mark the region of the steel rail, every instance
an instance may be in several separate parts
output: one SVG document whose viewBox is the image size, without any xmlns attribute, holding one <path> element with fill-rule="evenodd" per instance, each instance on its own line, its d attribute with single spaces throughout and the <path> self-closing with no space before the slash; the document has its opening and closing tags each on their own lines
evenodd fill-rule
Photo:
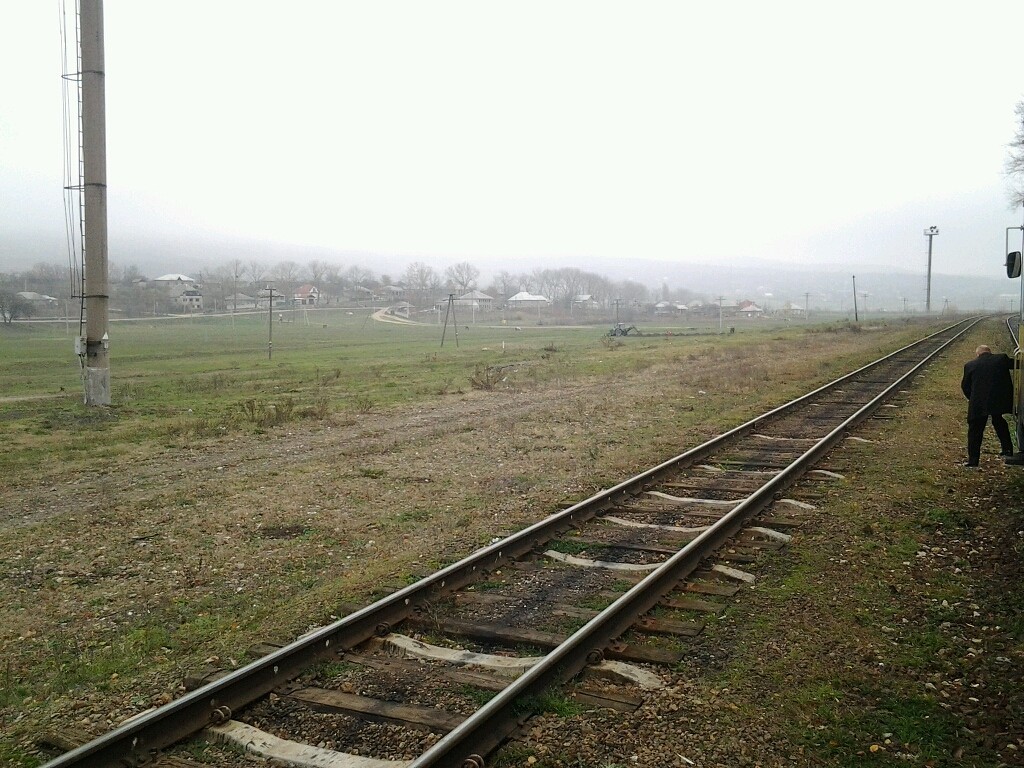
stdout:
<svg viewBox="0 0 1024 768">
<path fill-rule="evenodd" d="M 42 768 L 67 768 L 71 766 L 118 767 L 147 760 L 153 753 L 201 730 L 205 726 L 229 720 L 233 713 L 295 677 L 310 666 L 356 646 L 374 636 L 386 634 L 393 625 L 408 617 L 419 604 L 473 582 L 479 575 L 528 554 L 544 542 L 633 495 L 681 465 L 696 462 L 735 439 L 864 372 L 961 325 L 978 321 L 974 319 L 952 324 L 791 401 L 773 409 L 675 457 L 569 507 L 498 542 L 491 544 L 419 581 L 350 614 L 165 705 L 132 718 L 115 729 L 46 763 Z M 597 652 L 629 627 L 625 625 L 607 634 L 607 639 L 593 649 Z M 604 625 L 608 620 L 600 615 L 590 624 Z M 416 762 L 416 766 L 440 764 Z M 693 550 L 688 546 L 680 554 Z M 438 745 L 449 743 L 443 738 Z"/>
<path fill-rule="evenodd" d="M 515 728 L 518 714 L 515 708 L 527 697 L 539 695 L 554 682 L 563 682 L 576 676 L 586 664 L 598 661 L 604 648 L 650 610 L 683 579 L 699 567 L 700 563 L 738 533 L 746 523 L 770 504 L 778 493 L 791 485 L 835 446 L 849 429 L 872 414 L 893 393 L 950 344 L 957 340 L 979 321 L 975 319 L 840 424 L 778 474 L 628 591 L 522 675 L 410 764 L 409 768 L 457 767 L 462 768 L 484 768 L 483 758 L 499 745 Z"/>
</svg>

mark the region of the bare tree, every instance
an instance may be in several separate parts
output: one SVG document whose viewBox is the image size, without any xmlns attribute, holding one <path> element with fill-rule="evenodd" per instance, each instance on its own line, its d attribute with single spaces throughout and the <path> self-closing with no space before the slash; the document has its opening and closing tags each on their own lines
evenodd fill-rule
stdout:
<svg viewBox="0 0 1024 768">
<path fill-rule="evenodd" d="M 340 296 L 343 288 L 344 281 L 341 272 L 341 266 L 334 264 L 328 264 L 325 268 L 322 278 L 324 284 L 321 288 L 321 299 L 325 304 L 329 304 L 334 297 Z"/>
<path fill-rule="evenodd" d="M 22 286 L 24 290 L 33 290 L 56 298 L 65 305 L 73 291 L 68 267 L 55 263 L 42 263 L 37 263 L 26 273 L 22 277 L 23 281 Z"/>
<path fill-rule="evenodd" d="M 325 261 L 313 259 L 307 264 L 307 271 L 310 280 L 315 287 L 320 288 L 319 284 L 326 273 L 329 266 Z"/>
<path fill-rule="evenodd" d="M 564 269 L 550 269 L 543 272 L 543 280 L 544 290 L 541 292 L 551 301 L 552 305 L 563 305 L 568 307 L 567 299 L 568 295 Z"/>
<path fill-rule="evenodd" d="M 111 299 L 124 313 L 125 317 L 140 317 L 147 314 L 155 315 L 160 307 L 166 304 L 168 297 L 166 291 L 155 284 L 142 280 L 138 280 L 124 285 L 111 284 Z"/>
<path fill-rule="evenodd" d="M 536 270 L 532 273 L 520 273 L 515 276 L 517 284 L 517 291 L 527 291 L 533 293 L 540 291 L 540 286 L 537 280 L 540 270 Z"/>
<path fill-rule="evenodd" d="M 503 298 L 513 295 L 518 289 L 519 282 L 517 277 L 508 272 L 503 270 L 498 272 L 489 288 L 489 293 L 494 293 Z"/>
<path fill-rule="evenodd" d="M 529 276 L 529 282 L 532 287 L 528 288 L 529 291 L 550 298 L 549 294 L 552 292 L 551 279 L 552 281 L 552 275 L 550 270 L 537 268 L 532 271 Z"/>
<path fill-rule="evenodd" d="M 266 264 L 257 260 L 251 260 L 246 267 L 246 271 L 251 281 L 255 293 L 257 294 L 262 287 L 268 271 Z"/>
<path fill-rule="evenodd" d="M 300 267 L 295 261 L 285 260 L 275 265 L 273 272 L 275 278 L 277 282 L 278 294 L 284 297 L 288 306 L 292 306 L 300 272 Z"/>
<path fill-rule="evenodd" d="M 244 273 L 244 266 L 241 260 L 236 258 L 229 261 L 225 268 L 225 276 L 230 283 L 231 287 L 231 308 L 232 312 L 237 311 L 237 298 L 239 290 L 239 283 L 240 279 Z"/>
<path fill-rule="evenodd" d="M 32 313 L 32 307 L 31 302 L 18 295 L 16 291 L 12 289 L 0 289 L 0 319 L 5 324 L 9 324 L 18 319 L 30 317 Z"/>
<path fill-rule="evenodd" d="M 571 308 L 573 303 L 579 295 L 583 293 L 583 286 L 585 282 L 585 274 L 580 270 L 576 268 L 565 268 L 560 270 L 564 292 L 565 304 Z"/>
<path fill-rule="evenodd" d="M 68 285 L 68 276 L 67 267 L 52 263 L 35 263 L 27 275 L 37 286 L 36 290 L 57 296 L 63 285 Z"/>
<path fill-rule="evenodd" d="M 425 308 L 432 298 L 434 293 L 440 288 L 441 282 L 440 278 L 433 268 L 422 262 L 413 262 L 407 268 L 404 274 L 405 286 L 411 297 L 416 298 L 412 303 L 418 307 Z"/>
<path fill-rule="evenodd" d="M 216 272 L 216 268 L 204 267 L 199 270 L 198 275 L 198 282 L 195 287 L 202 292 L 204 311 L 212 310 L 216 311 L 218 307 L 223 305 L 223 297 L 224 285 L 220 284 L 215 276 Z M 218 295 L 221 300 L 218 304 Z"/>
<path fill-rule="evenodd" d="M 591 295 L 594 300 L 601 304 L 606 306 L 611 299 L 614 291 L 610 282 L 607 278 L 593 273 L 584 273 L 584 279 L 583 286 L 581 290 L 582 293 Z"/>
<path fill-rule="evenodd" d="M 285 260 L 275 265 L 273 272 L 276 279 L 287 283 L 293 283 L 297 281 L 300 273 L 300 267 L 295 261 Z"/>
<path fill-rule="evenodd" d="M 369 270 L 365 268 L 357 266 L 351 266 L 344 273 L 345 279 L 350 287 L 360 286 L 369 287 L 375 280 L 373 273 Z"/>
<path fill-rule="evenodd" d="M 236 278 L 233 274 L 231 265 L 227 264 L 203 271 L 204 282 L 203 289 L 204 307 L 214 311 L 229 310 L 234 311 L 237 302 L 234 296 L 237 292 Z"/>
<path fill-rule="evenodd" d="M 56 263 L 37 262 L 28 273 L 33 279 L 48 280 L 60 280 L 66 277 L 66 268 Z"/>
<path fill-rule="evenodd" d="M 479 269 L 467 262 L 461 262 L 447 268 L 445 272 L 445 277 L 449 285 L 453 290 L 463 294 L 475 289 L 477 280 L 480 274 Z"/>
<path fill-rule="evenodd" d="M 625 280 L 615 286 L 618 292 L 618 297 L 624 302 L 620 306 L 629 308 L 630 312 L 640 308 L 640 306 L 647 302 L 650 293 L 648 288 L 644 285 L 635 281 Z"/>
<path fill-rule="evenodd" d="M 1015 107 L 1016 121 L 1016 132 L 1014 138 L 1009 145 L 1009 154 L 1005 164 L 1005 171 L 1010 183 L 1010 192 L 1011 204 L 1014 208 L 1024 205 L 1024 100 L 1020 100 Z"/>
</svg>

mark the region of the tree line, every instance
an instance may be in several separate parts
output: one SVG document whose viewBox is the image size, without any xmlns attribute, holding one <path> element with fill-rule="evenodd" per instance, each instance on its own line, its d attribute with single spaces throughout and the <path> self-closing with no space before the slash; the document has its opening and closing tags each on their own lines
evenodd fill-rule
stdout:
<svg viewBox="0 0 1024 768">
<path fill-rule="evenodd" d="M 190 276 L 200 286 L 207 311 L 233 311 L 240 295 L 256 297 L 269 286 L 289 298 L 303 284 L 312 284 L 320 293 L 320 303 L 328 305 L 386 298 L 389 288 L 400 288 L 408 302 L 419 308 L 427 308 L 453 294 L 460 296 L 478 289 L 500 302 L 521 291 L 544 296 L 555 307 L 571 311 L 574 302 L 587 295 L 597 306 L 638 306 L 658 300 L 691 301 L 696 295 L 688 290 L 670 290 L 666 284 L 657 292 L 634 280 L 614 281 L 596 273 L 570 267 L 537 269 L 527 272 L 498 271 L 486 285 L 480 282 L 480 270 L 469 262 L 461 262 L 440 270 L 422 261 L 411 262 L 401 274 L 379 273 L 358 265 L 344 266 L 317 259 L 303 264 L 288 259 L 272 265 L 257 259 L 233 259 L 217 267 L 204 268 Z M 62 312 L 81 291 L 77 275 L 70 274 L 66 266 L 40 262 L 24 272 L 0 273 L 0 312 L 11 319 L 31 315 L 31 307 L 17 297 L 17 291 L 32 291 L 57 298 Z M 163 287 L 152 282 L 138 266 L 109 263 L 108 284 L 112 311 L 123 316 L 133 317 L 179 311 Z"/>
</svg>

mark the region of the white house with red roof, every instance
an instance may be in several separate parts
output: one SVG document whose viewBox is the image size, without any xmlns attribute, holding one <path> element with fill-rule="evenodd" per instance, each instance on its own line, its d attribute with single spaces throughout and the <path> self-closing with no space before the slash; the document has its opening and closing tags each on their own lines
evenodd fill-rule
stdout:
<svg viewBox="0 0 1024 768">
<path fill-rule="evenodd" d="M 320 296 L 320 290 L 311 284 L 305 284 L 296 289 L 293 295 L 293 304 L 300 306 L 315 306 L 319 304 Z"/>
</svg>

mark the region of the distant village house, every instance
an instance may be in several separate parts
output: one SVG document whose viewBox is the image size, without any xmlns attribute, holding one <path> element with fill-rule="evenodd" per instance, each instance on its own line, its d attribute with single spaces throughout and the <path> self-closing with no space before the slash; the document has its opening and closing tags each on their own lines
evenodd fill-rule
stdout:
<svg viewBox="0 0 1024 768">
<path fill-rule="evenodd" d="M 494 298 L 487 294 L 477 290 L 473 290 L 454 299 L 453 302 L 457 307 L 483 311 L 490 311 L 493 307 Z"/>
<path fill-rule="evenodd" d="M 507 298 L 506 303 L 509 308 L 516 309 L 528 308 L 545 306 L 550 302 L 545 296 L 533 294 L 527 291 L 521 291 Z"/>
<path fill-rule="evenodd" d="M 186 312 L 203 312 L 203 297 L 196 280 L 186 275 L 178 273 L 170 273 L 153 279 L 151 283 L 163 287 L 167 294 L 172 300 L 175 306 Z"/>
<path fill-rule="evenodd" d="M 47 315 L 57 310 L 59 302 L 57 298 L 47 295 L 32 291 L 22 291 L 17 293 L 17 296 L 27 302 L 31 308 L 31 312 L 33 316 Z"/>
<path fill-rule="evenodd" d="M 293 303 L 297 306 L 317 306 L 320 302 L 320 290 L 311 284 L 305 284 L 298 288 L 293 295 Z"/>
</svg>

